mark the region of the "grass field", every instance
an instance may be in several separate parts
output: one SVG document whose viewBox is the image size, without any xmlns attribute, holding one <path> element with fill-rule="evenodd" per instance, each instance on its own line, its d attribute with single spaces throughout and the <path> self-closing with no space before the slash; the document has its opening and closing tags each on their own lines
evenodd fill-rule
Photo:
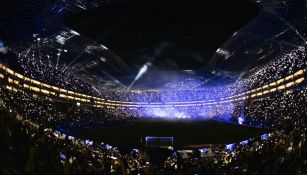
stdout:
<svg viewBox="0 0 307 175">
<path fill-rule="evenodd" d="M 175 146 L 180 147 L 205 144 L 225 144 L 238 142 L 269 132 L 268 130 L 261 129 L 214 121 L 208 121 L 176 120 L 155 120 L 150 119 L 146 120 L 136 120 L 128 123 L 112 125 L 81 128 L 71 128 L 65 132 L 71 135 L 77 136 L 81 138 L 101 141 L 116 146 L 143 147 L 145 143 L 141 143 L 141 137 L 143 141 L 146 136 L 173 137 L 175 138 Z"/>
</svg>

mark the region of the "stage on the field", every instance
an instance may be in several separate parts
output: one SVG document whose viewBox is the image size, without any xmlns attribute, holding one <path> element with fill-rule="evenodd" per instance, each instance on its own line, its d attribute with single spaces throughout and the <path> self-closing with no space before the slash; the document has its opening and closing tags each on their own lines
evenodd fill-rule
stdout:
<svg viewBox="0 0 307 175">
<path fill-rule="evenodd" d="M 270 132 L 267 130 L 233 124 L 215 121 L 203 121 L 199 120 L 195 121 L 189 120 L 151 120 L 136 120 L 128 123 L 112 125 L 81 128 L 72 128 L 67 132 L 71 135 L 74 135 L 83 138 L 95 140 L 117 146 L 122 146 L 141 147 L 145 145 L 145 136 L 166 137 L 174 137 L 174 145 L 179 147 L 184 146 L 207 144 L 227 144 L 241 141 Z"/>
</svg>

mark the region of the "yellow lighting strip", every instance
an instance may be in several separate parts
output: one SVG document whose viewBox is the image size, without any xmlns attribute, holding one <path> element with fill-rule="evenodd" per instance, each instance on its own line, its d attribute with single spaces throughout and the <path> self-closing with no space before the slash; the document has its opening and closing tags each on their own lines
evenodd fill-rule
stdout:
<svg viewBox="0 0 307 175">
<path fill-rule="evenodd" d="M 41 93 L 47 95 L 58 97 L 62 99 L 90 104 L 96 107 L 119 107 L 140 108 L 138 107 L 164 108 L 166 107 L 171 108 L 175 106 L 181 107 L 204 106 L 209 106 L 240 101 L 248 99 L 257 98 L 267 94 L 272 93 L 279 91 L 280 92 L 298 85 L 305 81 L 305 78 L 301 76 L 303 76 L 307 69 L 300 70 L 286 77 L 270 83 L 261 87 L 256 88 L 230 97 L 223 98 L 219 101 L 210 100 L 208 101 L 175 102 L 168 102 L 164 103 L 154 102 L 150 103 L 142 102 L 135 102 L 110 100 L 106 100 L 102 98 L 92 96 L 75 92 L 49 85 L 27 77 L 15 72 L 12 70 L 1 64 L 0 65 L 0 70 L 9 75 L 7 79 L 8 83 L 17 86 L 18 88 L 11 86 L 6 86 L 6 90 L 7 89 L 13 92 L 25 92 L 21 88 L 27 89 L 36 93 Z M 5 79 L 5 75 L 0 72 L 0 80 Z M 24 81 L 23 85 L 20 80 Z M 287 81 L 292 80 L 291 83 Z"/>
</svg>

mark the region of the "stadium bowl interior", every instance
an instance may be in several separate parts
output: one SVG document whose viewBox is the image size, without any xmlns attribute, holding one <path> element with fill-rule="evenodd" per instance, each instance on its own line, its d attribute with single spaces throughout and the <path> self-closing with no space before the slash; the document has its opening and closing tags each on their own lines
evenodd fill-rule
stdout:
<svg viewBox="0 0 307 175">
<path fill-rule="evenodd" d="M 0 174 L 8 175 L 29 174 L 160 174 L 307 174 L 307 153 L 306 116 L 307 94 L 306 81 L 307 69 L 306 48 L 307 2 L 302 0 L 218 0 L 211 2 L 164 0 L 44 0 L 40 1 L 22 0 L 2 0 L 0 5 L 0 155 L 6 158 L 0 161 Z"/>
</svg>

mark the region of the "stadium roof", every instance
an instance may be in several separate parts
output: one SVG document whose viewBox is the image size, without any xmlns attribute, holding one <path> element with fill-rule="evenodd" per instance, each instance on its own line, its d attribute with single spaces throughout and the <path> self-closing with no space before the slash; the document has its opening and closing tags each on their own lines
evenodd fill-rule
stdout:
<svg viewBox="0 0 307 175">
<path fill-rule="evenodd" d="M 65 24 L 84 35 L 104 45 L 121 57 L 130 67 L 138 70 L 141 66 L 147 62 L 152 62 L 155 67 L 160 70 L 193 70 L 211 66 L 210 61 L 212 56 L 224 42 L 228 40 L 234 33 L 256 17 L 259 11 L 258 6 L 254 3 L 243 0 L 216 0 L 208 2 L 197 1 L 159 0 L 131 0 L 125 2 L 119 3 L 109 6 L 104 6 L 74 14 L 67 19 Z"/>
</svg>

